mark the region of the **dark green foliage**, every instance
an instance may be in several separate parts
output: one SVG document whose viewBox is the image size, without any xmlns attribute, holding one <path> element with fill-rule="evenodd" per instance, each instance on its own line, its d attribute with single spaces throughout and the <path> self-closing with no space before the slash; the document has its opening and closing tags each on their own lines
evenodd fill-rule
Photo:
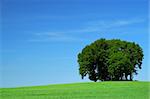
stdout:
<svg viewBox="0 0 150 99">
<path fill-rule="evenodd" d="M 87 74 L 89 78 L 89 79 L 96 82 L 98 80 L 104 81 L 109 80 L 128 80 L 128 76 L 129 76 L 131 81 L 133 78 L 133 74 L 137 74 L 137 70 L 138 68 L 141 69 L 142 60 L 144 55 L 143 54 L 142 48 L 137 44 L 136 44 L 133 42 L 122 41 L 118 39 L 108 40 L 102 39 L 100 39 L 91 44 L 86 46 L 82 51 L 82 52 L 78 54 L 78 62 L 80 67 L 79 68 L 79 72 L 82 78 L 83 79 Z"/>
</svg>

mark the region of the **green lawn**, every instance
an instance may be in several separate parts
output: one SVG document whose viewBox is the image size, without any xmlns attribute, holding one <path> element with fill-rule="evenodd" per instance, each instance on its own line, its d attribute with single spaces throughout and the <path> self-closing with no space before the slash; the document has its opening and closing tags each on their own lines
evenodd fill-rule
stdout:
<svg viewBox="0 0 150 99">
<path fill-rule="evenodd" d="M 129 82 L 123 81 L 125 82 L 110 82 L 84 83 L 65 84 L 50 85 L 44 86 L 27 87 L 13 88 L 0 88 L 1 93 L 0 95 L 1 99 L 150 99 L 149 95 L 150 93 L 150 89 L 149 91 L 150 86 L 150 82 Z"/>
</svg>

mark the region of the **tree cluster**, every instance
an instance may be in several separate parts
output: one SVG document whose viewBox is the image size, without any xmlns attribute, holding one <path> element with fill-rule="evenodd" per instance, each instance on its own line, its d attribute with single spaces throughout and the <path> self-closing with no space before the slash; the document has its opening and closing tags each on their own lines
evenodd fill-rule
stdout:
<svg viewBox="0 0 150 99">
<path fill-rule="evenodd" d="M 89 79 L 96 82 L 98 80 L 104 81 L 111 80 L 133 80 L 133 75 L 136 74 L 137 74 L 137 70 L 142 68 L 141 67 L 144 54 L 143 56 L 143 53 L 142 48 L 137 44 L 133 42 L 121 41 L 123 40 L 117 39 L 108 40 L 104 39 L 100 39 L 92 43 L 84 48 L 81 53 L 78 54 L 79 72 L 82 78 L 83 79 L 87 74 L 89 78 Z"/>
</svg>

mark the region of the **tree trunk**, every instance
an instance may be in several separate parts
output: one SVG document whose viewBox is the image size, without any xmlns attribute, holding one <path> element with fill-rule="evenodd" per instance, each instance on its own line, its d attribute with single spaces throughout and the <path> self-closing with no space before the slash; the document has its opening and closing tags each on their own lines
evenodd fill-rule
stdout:
<svg viewBox="0 0 150 99">
<path fill-rule="evenodd" d="M 130 73 L 130 81 L 132 81 L 132 73 Z"/>
<path fill-rule="evenodd" d="M 122 75 L 121 77 L 121 82 L 122 80 Z"/>
<path fill-rule="evenodd" d="M 127 78 L 128 76 L 126 73 L 125 76 L 126 81 L 129 79 Z"/>
</svg>

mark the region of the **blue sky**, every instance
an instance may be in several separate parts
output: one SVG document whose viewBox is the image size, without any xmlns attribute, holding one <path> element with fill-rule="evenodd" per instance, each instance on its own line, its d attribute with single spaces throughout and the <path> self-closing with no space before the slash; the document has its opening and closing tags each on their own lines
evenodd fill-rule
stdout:
<svg viewBox="0 0 150 99">
<path fill-rule="evenodd" d="M 144 54 L 144 58 L 142 68 L 139 72 L 138 76 L 135 76 L 135 79 L 138 80 L 146 81 L 150 80 L 147 75 L 148 75 L 148 0 L 2 0 L 2 36 L 2 48 L 1 53 L 2 57 L 1 68 L 1 83 L 0 87 L 8 87 L 25 86 L 42 85 L 58 83 L 65 83 L 89 81 L 88 79 L 82 80 L 78 72 L 77 54 L 88 44 L 100 38 L 113 39 L 113 38 L 136 42 L 143 48 Z"/>
</svg>

